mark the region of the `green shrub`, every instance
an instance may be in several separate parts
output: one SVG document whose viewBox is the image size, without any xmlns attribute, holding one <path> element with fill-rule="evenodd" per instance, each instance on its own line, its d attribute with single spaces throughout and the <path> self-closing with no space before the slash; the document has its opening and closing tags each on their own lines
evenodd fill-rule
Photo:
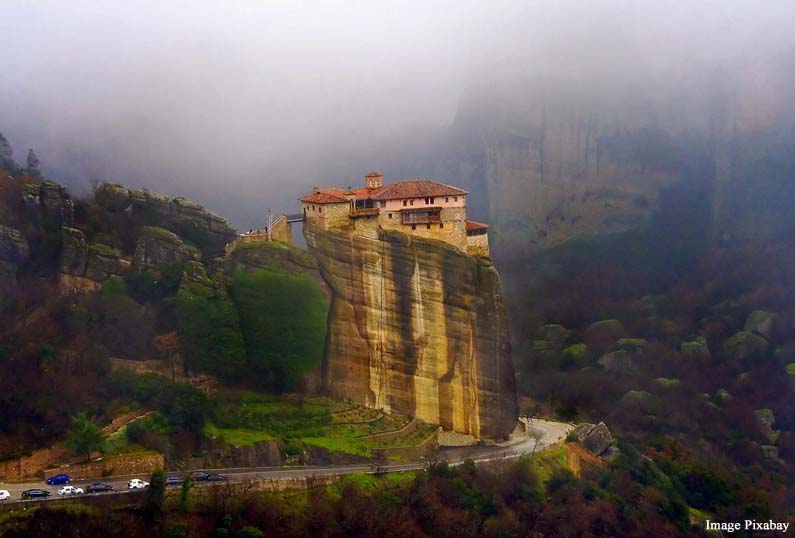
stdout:
<svg viewBox="0 0 795 538">
<path fill-rule="evenodd" d="M 308 274 L 292 274 L 282 270 L 262 269 L 252 272 L 246 272 L 239 268 L 234 275 L 233 296 L 240 313 L 241 326 L 246 342 L 249 367 L 264 385 L 276 391 L 294 389 L 304 374 L 320 367 L 325 343 L 328 304 L 325 296 L 315 281 Z"/>
</svg>

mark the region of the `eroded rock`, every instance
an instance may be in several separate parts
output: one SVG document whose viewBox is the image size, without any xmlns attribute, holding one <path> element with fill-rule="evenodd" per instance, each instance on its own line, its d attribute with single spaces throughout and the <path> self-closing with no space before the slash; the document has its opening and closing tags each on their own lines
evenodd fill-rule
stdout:
<svg viewBox="0 0 795 538">
<path fill-rule="evenodd" d="M 163 264 L 181 262 L 199 259 L 200 255 L 196 248 L 186 244 L 175 234 L 162 228 L 146 226 L 141 229 L 133 258 L 135 266 L 159 269 Z"/>
</svg>

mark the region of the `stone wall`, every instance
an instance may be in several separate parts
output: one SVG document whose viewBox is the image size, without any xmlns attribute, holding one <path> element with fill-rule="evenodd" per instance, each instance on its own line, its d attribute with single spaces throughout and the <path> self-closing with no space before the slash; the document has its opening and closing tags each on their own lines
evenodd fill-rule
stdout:
<svg viewBox="0 0 795 538">
<path fill-rule="evenodd" d="M 466 239 L 467 246 L 466 247 L 467 253 L 473 256 L 490 257 L 488 234 L 484 233 L 485 234 L 467 236 Z"/>
<path fill-rule="evenodd" d="M 338 231 L 325 231 L 307 221 L 304 233 L 310 251 L 317 259 L 321 274 L 332 291 L 327 348 L 324 363 L 324 383 L 329 393 L 378 409 L 406 414 L 446 429 L 488 438 L 501 438 L 510 434 L 516 424 L 517 408 L 514 373 L 499 274 L 488 260 L 472 257 L 441 241 L 433 241 L 383 229 L 376 224 L 361 229 L 357 226 Z"/>
<path fill-rule="evenodd" d="M 44 471 L 45 477 L 61 473 L 67 473 L 74 479 L 98 478 L 115 475 L 148 474 L 159 468 L 163 469 L 165 464 L 163 454 L 149 453 L 145 454 L 136 454 L 107 457 L 90 462 L 58 466 Z"/>
</svg>

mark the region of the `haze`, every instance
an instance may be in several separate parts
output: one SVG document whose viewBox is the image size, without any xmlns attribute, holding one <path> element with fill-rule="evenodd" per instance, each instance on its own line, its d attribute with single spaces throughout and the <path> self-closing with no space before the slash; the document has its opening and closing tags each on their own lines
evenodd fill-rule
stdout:
<svg viewBox="0 0 795 538">
<path fill-rule="evenodd" d="M 94 177 L 196 199 L 243 228 L 262 224 L 264 209 L 295 210 L 295 199 L 312 184 L 349 184 L 374 167 L 390 178 L 432 175 L 432 147 L 476 108 L 486 111 L 465 126 L 475 131 L 490 121 L 521 114 L 541 100 L 556 99 L 566 108 L 589 107 L 612 115 L 628 102 L 662 102 L 687 124 L 714 100 L 742 101 L 740 108 L 756 118 L 780 114 L 791 97 L 795 6 L 792 2 L 555 2 L 247 2 L 4 2 L 0 25 L 0 130 L 9 138 L 21 163 L 29 146 L 37 150 L 45 173 L 83 192 Z"/>
</svg>

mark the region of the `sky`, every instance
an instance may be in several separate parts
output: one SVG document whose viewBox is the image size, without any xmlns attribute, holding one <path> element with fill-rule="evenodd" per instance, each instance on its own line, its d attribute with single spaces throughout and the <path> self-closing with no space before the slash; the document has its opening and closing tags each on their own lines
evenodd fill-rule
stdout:
<svg viewBox="0 0 795 538">
<path fill-rule="evenodd" d="M 688 94 L 698 104 L 718 94 L 741 100 L 751 94 L 749 115 L 774 114 L 791 96 L 795 2 L 683 1 L 524 1 L 328 1 L 53 1 L 0 0 L 0 130 L 13 144 L 17 161 L 23 161 L 28 148 L 35 148 L 45 173 L 81 193 L 93 177 L 192 198 L 225 215 L 240 228 L 255 226 L 265 210 L 295 210 L 295 199 L 314 184 L 351 184 L 372 168 L 397 173 L 402 167 L 394 165 L 449 128 L 471 107 L 501 105 L 509 117 L 542 99 L 561 98 L 567 106 L 624 107 L 626 96 L 674 104 Z"/>
</svg>

